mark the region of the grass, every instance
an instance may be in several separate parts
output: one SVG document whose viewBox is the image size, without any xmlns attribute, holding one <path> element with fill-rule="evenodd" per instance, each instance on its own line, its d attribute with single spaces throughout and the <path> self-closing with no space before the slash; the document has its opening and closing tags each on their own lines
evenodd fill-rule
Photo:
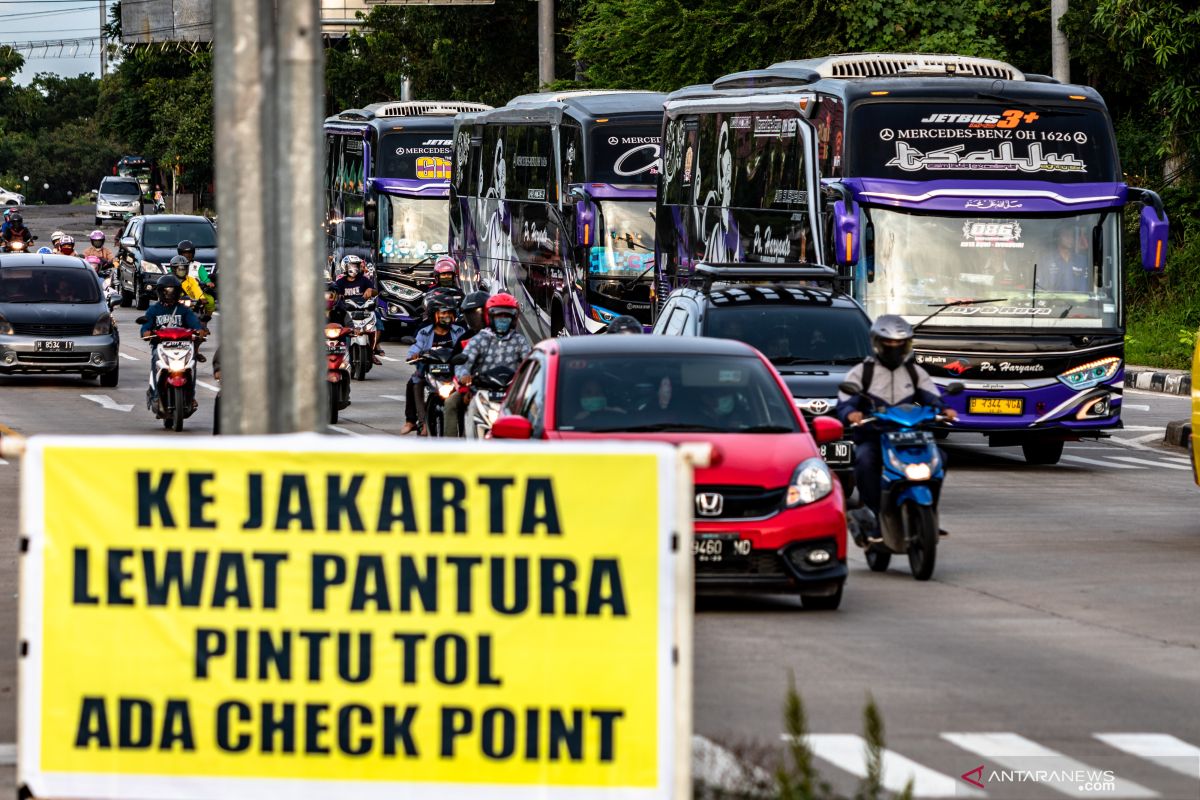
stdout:
<svg viewBox="0 0 1200 800">
<path fill-rule="evenodd" d="M 1190 306 L 1182 304 L 1161 304 L 1156 308 L 1131 308 L 1127 327 L 1125 360 L 1127 364 L 1170 369 L 1189 369 L 1191 365 L 1195 338 L 1200 317 L 1200 306 Z"/>
</svg>

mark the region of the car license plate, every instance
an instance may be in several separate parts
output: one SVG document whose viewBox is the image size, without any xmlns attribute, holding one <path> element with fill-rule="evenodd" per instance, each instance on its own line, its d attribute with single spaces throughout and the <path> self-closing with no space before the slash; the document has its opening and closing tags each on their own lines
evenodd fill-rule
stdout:
<svg viewBox="0 0 1200 800">
<path fill-rule="evenodd" d="M 853 443 L 849 441 L 840 441 L 832 443 L 821 444 L 820 449 L 822 457 L 829 466 L 847 466 L 853 463 Z"/>
<path fill-rule="evenodd" d="M 975 397 L 971 397 L 968 403 L 968 412 L 973 414 L 992 415 L 1022 415 L 1024 398 Z"/>
<path fill-rule="evenodd" d="M 693 555 L 696 561 L 702 563 L 724 563 L 748 557 L 752 548 L 751 542 L 735 533 L 696 533 L 693 539 Z"/>
<path fill-rule="evenodd" d="M 74 346 L 74 342 L 69 340 L 35 340 L 35 351 L 67 351 L 72 350 Z"/>
</svg>

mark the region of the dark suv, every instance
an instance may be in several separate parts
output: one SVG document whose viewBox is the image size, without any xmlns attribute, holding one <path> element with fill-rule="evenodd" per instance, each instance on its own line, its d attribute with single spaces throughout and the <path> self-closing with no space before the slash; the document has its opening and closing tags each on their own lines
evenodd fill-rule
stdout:
<svg viewBox="0 0 1200 800">
<path fill-rule="evenodd" d="M 700 288 L 681 288 L 670 294 L 659 312 L 652 333 L 666 335 L 699 336 L 733 339 L 750 344 L 764 354 L 781 374 L 796 403 L 807 419 L 834 414 L 838 386 L 850 369 L 870 354 L 870 319 L 855 299 L 831 289 L 805 284 L 818 274 L 815 270 L 776 268 L 757 271 L 749 267 L 706 270 L 702 265 L 697 272 L 708 276 Z M 848 496 L 853 489 L 853 444 L 848 440 L 821 445 L 822 455 L 838 475 Z M 745 283 L 759 279 L 792 281 L 757 284 Z"/>
</svg>

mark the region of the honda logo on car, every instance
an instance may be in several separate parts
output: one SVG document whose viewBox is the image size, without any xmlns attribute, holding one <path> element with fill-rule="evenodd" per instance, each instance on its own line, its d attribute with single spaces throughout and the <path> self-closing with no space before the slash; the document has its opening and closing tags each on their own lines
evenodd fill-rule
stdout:
<svg viewBox="0 0 1200 800">
<path fill-rule="evenodd" d="M 696 494 L 696 509 L 699 516 L 714 517 L 720 516 L 723 511 L 724 498 L 720 493 L 710 492 Z"/>
</svg>

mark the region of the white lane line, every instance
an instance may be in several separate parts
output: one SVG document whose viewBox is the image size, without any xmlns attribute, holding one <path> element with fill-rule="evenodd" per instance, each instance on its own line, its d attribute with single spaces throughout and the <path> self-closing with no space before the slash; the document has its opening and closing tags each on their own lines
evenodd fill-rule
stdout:
<svg viewBox="0 0 1200 800">
<path fill-rule="evenodd" d="M 197 381 L 197 385 L 198 385 L 215 393 L 219 393 L 220 391 L 219 387 L 216 386 L 203 381 Z"/>
<path fill-rule="evenodd" d="M 1141 404 L 1134 404 L 1122 403 L 1121 405 L 1122 411 L 1127 409 L 1131 410 L 1148 411 L 1150 410 L 1150 406 Z"/>
<path fill-rule="evenodd" d="M 139 361 L 140 359 L 134 356 L 119 351 L 118 354 L 121 358 L 132 361 Z"/>
<path fill-rule="evenodd" d="M 1119 430 L 1133 432 L 1143 432 L 1152 431 L 1160 433 L 1165 433 L 1165 428 L 1161 426 L 1131 425 L 1125 425 Z"/>
<path fill-rule="evenodd" d="M 1162 461 L 1152 460 L 1126 456 L 1111 456 L 1110 458 L 1124 462 L 1178 470 L 1186 470 L 1190 471 L 1190 467 L 1178 464 L 1169 463 Z"/>
<path fill-rule="evenodd" d="M 2 743 L 0 746 L 0 766 L 11 766 L 16 764 L 17 752 L 17 747 L 15 743 Z"/>
<path fill-rule="evenodd" d="M 1087 791 L 1077 777 L 1095 776 L 1094 780 L 1107 783 L 1108 774 L 1014 733 L 944 733 L 940 734 L 941 738 L 990 762 L 994 762 L 1010 770 L 1025 771 L 1041 771 L 1047 773 L 1039 783 L 1071 797 L 1095 797 L 1096 791 Z M 1111 787 L 1106 785 L 1103 796 L 1107 798 L 1152 798 L 1160 796 L 1155 792 L 1131 781 L 1114 776 Z"/>
<path fill-rule="evenodd" d="M 727 749 L 700 735 L 692 735 L 692 774 L 694 780 L 707 786 L 737 796 L 751 796 L 755 794 L 754 789 L 772 783 L 772 777 L 767 771 L 756 765 L 744 762 Z"/>
<path fill-rule="evenodd" d="M 1106 734 L 1094 734 L 1095 738 L 1121 751 L 1156 763 L 1166 768 L 1194 779 L 1200 779 L 1200 748 L 1168 734 L 1140 733 L 1108 733 Z"/>
<path fill-rule="evenodd" d="M 364 435 L 336 425 L 327 425 L 328 429 L 352 437 L 363 437 Z"/>
<path fill-rule="evenodd" d="M 406 398 L 404 396 L 392 395 L 380 395 L 381 399 L 395 400 L 401 402 L 406 402 Z"/>
<path fill-rule="evenodd" d="M 1189 459 L 1184 457 L 1172 456 L 1164 456 L 1162 460 L 1172 463 L 1176 463 L 1190 466 L 1193 462 Z"/>
<path fill-rule="evenodd" d="M 9 461 L 2 459 L 0 459 L 0 466 L 5 466 L 9 465 Z"/>
<path fill-rule="evenodd" d="M 1063 454 L 1060 458 L 1064 461 L 1070 461 L 1070 462 L 1115 469 L 1144 469 L 1140 467 L 1116 463 L 1106 460 L 1094 459 L 1068 454 Z"/>
<path fill-rule="evenodd" d="M 386 356 L 380 356 L 380 360 L 391 362 L 398 362 L 401 360 Z"/>
<path fill-rule="evenodd" d="M 964 785 L 961 780 L 935 771 L 888 749 L 881 751 L 881 779 L 885 788 L 893 792 L 902 792 L 911 781 L 914 797 L 985 797 L 983 793 Z M 814 755 L 849 773 L 861 778 L 867 775 L 866 740 L 855 734 L 810 734 L 804 738 Z"/>
<path fill-rule="evenodd" d="M 102 395 L 80 394 L 82 398 L 98 404 L 105 409 L 128 413 L 132 410 L 133 404 L 118 404 L 109 395 Z"/>
</svg>

